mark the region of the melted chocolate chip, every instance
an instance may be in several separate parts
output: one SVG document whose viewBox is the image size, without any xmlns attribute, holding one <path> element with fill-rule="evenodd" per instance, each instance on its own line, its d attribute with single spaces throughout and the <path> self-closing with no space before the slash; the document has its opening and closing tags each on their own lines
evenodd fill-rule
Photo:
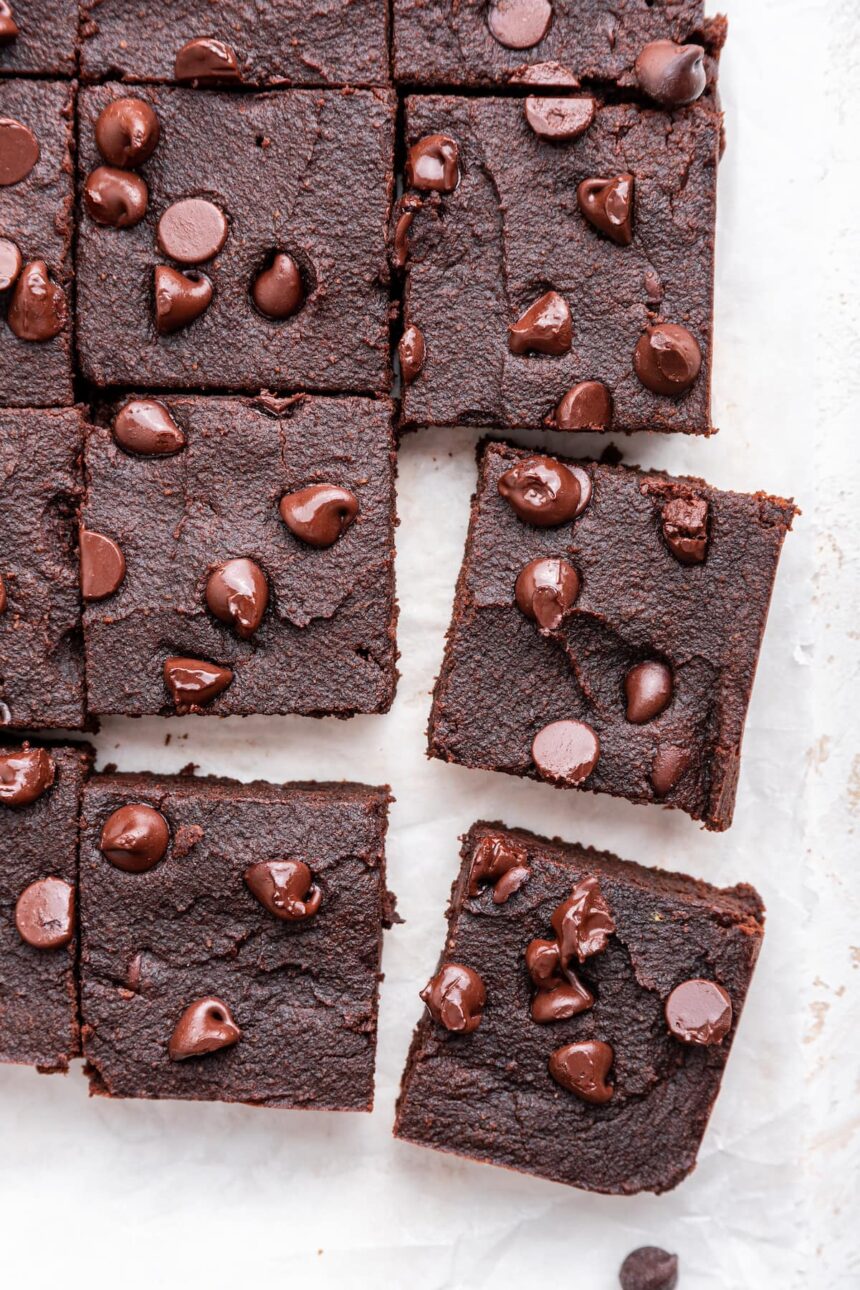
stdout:
<svg viewBox="0 0 860 1290">
<path fill-rule="evenodd" d="M 65 326 L 67 315 L 66 299 L 62 288 L 51 280 L 45 261 L 37 260 L 26 264 L 20 272 L 7 309 L 7 324 L 19 339 L 34 342 L 45 342 L 56 336 Z"/>
<path fill-rule="evenodd" d="M 681 747 L 668 745 L 658 749 L 653 758 L 651 769 L 651 780 L 654 791 L 657 796 L 663 797 L 676 785 L 690 764 L 691 760 L 690 752 Z"/>
<path fill-rule="evenodd" d="M 632 215 L 634 188 L 634 176 L 628 172 L 612 178 L 589 178 L 582 181 L 577 188 L 577 200 L 580 211 L 593 226 L 619 245 L 626 246 L 632 242 Z"/>
<path fill-rule="evenodd" d="M 55 763 L 46 750 L 41 748 L 31 748 L 25 743 L 22 748 L 7 752 L 0 752 L 0 806 L 14 807 L 29 805 L 38 799 L 53 785 L 55 777 Z"/>
<path fill-rule="evenodd" d="M 450 1031 L 466 1034 L 474 1033 L 481 1021 L 486 1000 L 485 986 L 479 974 L 466 966 L 450 962 L 444 964 L 420 994 L 435 1022 Z"/>
<path fill-rule="evenodd" d="M 612 416 L 612 399 L 609 391 L 603 383 L 598 381 L 585 381 L 574 386 L 562 397 L 549 420 L 549 424 L 562 431 L 578 431 L 582 430 L 605 431 L 610 428 Z"/>
<path fill-rule="evenodd" d="M 209 662 L 185 657 L 171 656 L 166 659 L 163 668 L 164 679 L 178 711 L 191 709 L 210 702 L 221 693 L 232 683 L 234 675 L 232 670 Z"/>
<path fill-rule="evenodd" d="M 153 868 L 165 855 L 169 842 L 169 828 L 164 816 L 156 809 L 145 804 L 135 803 L 118 808 L 108 817 L 103 826 L 100 839 L 100 849 L 108 861 L 117 868 L 130 873 L 143 873 Z"/>
<path fill-rule="evenodd" d="M 624 687 L 627 700 L 626 716 L 628 721 L 635 724 L 643 724 L 651 720 L 665 710 L 671 701 L 673 694 L 673 679 L 671 669 L 662 662 L 650 660 L 636 665 L 627 672 L 624 681 Z"/>
<path fill-rule="evenodd" d="M 478 897 L 483 886 L 490 885 L 493 889 L 492 899 L 495 904 L 503 904 L 528 881 L 530 874 L 527 850 L 505 837 L 488 835 L 480 839 L 475 849 L 469 875 L 468 893 L 471 898 Z"/>
<path fill-rule="evenodd" d="M 91 218 L 100 225 L 120 228 L 133 227 L 145 217 L 148 204 L 148 190 L 145 181 L 139 176 L 129 171 L 107 166 L 98 166 L 88 177 L 84 186 L 84 205 Z"/>
<path fill-rule="evenodd" d="M 6 0 L 0 0 L 0 46 L 12 43 L 16 39 L 19 34 L 19 29 L 15 21 L 11 7 Z"/>
<path fill-rule="evenodd" d="M 6 612 L 8 606 L 7 595 L 4 581 L 2 575 L 0 575 L 0 615 Z"/>
<path fill-rule="evenodd" d="M 156 266 L 154 271 L 156 327 L 160 334 L 165 335 L 173 333 L 190 325 L 207 309 L 212 299 L 213 287 L 204 275 L 189 276 L 167 266 Z"/>
<path fill-rule="evenodd" d="M 423 191 L 447 194 L 452 193 L 458 185 L 460 177 L 459 168 L 459 148 L 454 140 L 445 135 L 436 134 L 423 137 L 410 148 L 406 162 L 406 181 L 408 186 Z"/>
<path fill-rule="evenodd" d="M 201 1056 L 235 1045 L 241 1037 L 241 1032 L 234 1020 L 227 1004 L 221 999 L 211 996 L 196 1000 L 186 1008 L 173 1030 L 168 1047 L 169 1058 L 174 1062 Z"/>
<path fill-rule="evenodd" d="M 166 209 L 159 219 L 156 236 L 158 246 L 163 254 L 181 264 L 188 266 L 195 265 L 211 259 L 222 249 L 228 234 L 228 224 L 224 214 L 213 202 L 200 198 L 186 198 L 175 202 Z"/>
<path fill-rule="evenodd" d="M 654 392 L 672 397 L 681 397 L 694 383 L 701 368 L 701 351 L 697 341 L 686 328 L 672 323 L 664 323 L 648 328 L 639 339 L 634 352 L 634 370 L 643 385 Z"/>
<path fill-rule="evenodd" d="M 582 98 L 528 96 L 525 100 L 524 109 L 527 122 L 535 134 L 542 139 L 553 141 L 571 141 L 584 134 L 593 122 L 597 104 L 591 96 Z"/>
<path fill-rule="evenodd" d="M 303 542 L 318 548 L 327 548 L 334 544 L 353 523 L 359 512 L 358 499 L 350 490 L 330 484 L 316 484 L 286 495 L 280 500 L 279 511 L 282 519 L 291 532 Z"/>
<path fill-rule="evenodd" d="M 541 777 L 559 785 L 576 786 L 583 783 L 593 771 L 599 759 L 600 746 L 598 736 L 588 724 L 574 720 L 558 720 L 546 726 L 535 735 L 532 745 L 532 759 Z"/>
<path fill-rule="evenodd" d="M 550 1024 L 557 1021 L 568 1019 L 592 1008 L 594 1004 L 594 997 L 586 987 L 571 973 L 571 979 L 560 983 L 547 990 L 539 989 L 533 998 L 530 1009 L 531 1018 L 538 1024 Z"/>
<path fill-rule="evenodd" d="M 604 1106 L 611 1098 L 614 1090 L 606 1081 L 614 1057 L 613 1050 L 608 1044 L 598 1041 L 585 1041 L 566 1045 L 554 1051 L 549 1058 L 549 1071 L 555 1081 L 587 1103 Z"/>
<path fill-rule="evenodd" d="M 268 602 L 269 594 L 268 582 L 264 573 L 254 561 L 243 557 L 225 562 L 210 573 L 206 587 L 206 602 L 212 613 L 221 621 L 230 624 L 241 639 L 250 639 L 260 627 Z"/>
<path fill-rule="evenodd" d="M 422 205 L 422 201 L 416 194 L 407 194 L 400 200 L 399 207 L 400 212 L 395 227 L 393 241 L 392 264 L 395 269 L 400 270 L 404 269 L 407 262 L 409 249 L 408 237 L 415 215 Z"/>
<path fill-rule="evenodd" d="M 405 384 L 411 384 L 422 370 L 425 358 L 425 344 L 422 332 L 414 325 L 406 328 L 398 344 L 398 349 L 402 378 Z"/>
<path fill-rule="evenodd" d="M 98 116 L 94 130 L 97 147 L 107 162 L 112 166 L 124 169 L 135 168 L 143 164 L 154 152 L 160 137 L 160 124 L 157 116 L 150 104 L 141 99 L 128 97 L 115 100 L 104 108 Z"/>
<path fill-rule="evenodd" d="M 552 5 L 549 0 L 493 0 L 487 15 L 488 28 L 493 37 L 504 47 L 512 49 L 525 49 L 533 47 L 543 39 L 549 28 L 552 17 Z"/>
<path fill-rule="evenodd" d="M 580 579 L 576 570 L 565 560 L 555 557 L 544 557 L 532 561 L 524 567 L 518 576 L 515 586 L 516 603 L 523 614 L 544 630 L 554 630 L 559 627 L 565 614 L 575 603 L 580 593 Z"/>
<path fill-rule="evenodd" d="M 554 459 L 542 456 L 534 456 L 521 460 L 504 472 L 498 482 L 498 491 L 520 519 L 538 527 L 553 527 L 572 520 L 579 512 L 581 497 L 580 483 L 573 471 Z"/>
<path fill-rule="evenodd" d="M 560 904 L 552 914 L 551 922 L 557 938 L 561 965 L 565 969 L 574 956 L 582 963 L 588 958 L 605 950 L 611 936 L 617 929 L 608 905 L 601 891 L 598 877 L 591 876 L 579 881 L 568 899 Z"/>
<path fill-rule="evenodd" d="M 28 176 L 39 159 L 40 151 L 38 140 L 32 130 L 23 123 L 12 118 L 0 117 L 0 186 L 11 186 L 20 182 Z"/>
<path fill-rule="evenodd" d="M 280 321 L 292 316 L 300 309 L 305 299 L 305 292 L 300 269 L 294 258 L 286 253 L 276 251 L 269 266 L 261 271 L 254 281 L 251 292 L 254 303 L 259 311 L 268 318 Z"/>
<path fill-rule="evenodd" d="M 704 49 L 696 44 L 679 45 L 672 41 L 664 39 L 651 42 L 645 45 L 636 60 L 634 69 L 641 89 L 652 99 L 663 106 L 672 107 L 687 105 L 700 97 L 706 86 L 706 72 L 704 64 Z"/>
<path fill-rule="evenodd" d="M 704 562 L 708 541 L 708 504 L 706 499 L 692 495 L 672 498 L 665 503 L 662 509 L 661 521 L 663 536 L 672 554 L 683 564 L 689 565 Z"/>
<path fill-rule="evenodd" d="M 714 981 L 700 979 L 692 979 L 679 984 L 671 993 L 665 1003 L 665 1017 L 668 1028 L 675 1037 L 686 1044 L 708 1046 L 720 1043 L 731 1028 L 733 1011 L 730 995 Z"/>
<path fill-rule="evenodd" d="M 34 948 L 48 950 L 62 947 L 70 943 L 74 933 L 75 889 L 67 882 L 54 876 L 32 882 L 19 896 L 15 909 L 15 923 L 21 939 Z"/>
<path fill-rule="evenodd" d="M 186 441 L 184 433 L 176 423 L 165 405 L 154 399 L 132 399 L 121 408 L 113 421 L 112 430 L 115 441 L 126 451 L 149 456 L 172 455 L 184 448 Z"/>
<path fill-rule="evenodd" d="M 526 967 L 533 982 L 539 991 L 548 991 L 563 983 L 565 979 L 562 973 L 560 952 L 557 940 L 536 938 L 528 943 L 525 952 Z"/>
<path fill-rule="evenodd" d="M 569 306 L 564 298 L 556 291 L 549 291 L 527 308 L 517 321 L 508 328 L 509 336 L 508 341 L 511 354 L 522 355 L 530 352 L 558 356 L 569 352 L 572 344 L 572 324 Z"/>
<path fill-rule="evenodd" d="M 302 921 L 311 918 L 319 910 L 322 900 L 322 890 L 314 883 L 311 871 L 307 864 L 298 860 L 256 862 L 245 870 L 244 879 L 250 890 L 267 911 L 282 921 Z"/>
<path fill-rule="evenodd" d="M 21 253 L 17 245 L 9 239 L 0 237 L 0 292 L 5 291 L 12 287 L 19 276 L 23 263 Z"/>
<path fill-rule="evenodd" d="M 657 1247 L 645 1246 L 632 1251 L 625 1259 L 621 1267 L 619 1275 L 621 1290 L 675 1290 L 678 1280 L 678 1257 Z"/>
<path fill-rule="evenodd" d="M 112 595 L 123 582 L 126 572 L 126 563 L 122 550 L 114 540 L 100 533 L 82 528 L 79 532 L 80 554 L 80 580 L 82 597 L 86 601 L 98 601 Z"/>
<path fill-rule="evenodd" d="M 241 77 L 236 56 L 232 48 L 220 40 L 209 38 L 196 38 L 185 44 L 176 55 L 174 69 L 176 81 L 207 85 L 230 84 L 240 81 Z"/>
</svg>

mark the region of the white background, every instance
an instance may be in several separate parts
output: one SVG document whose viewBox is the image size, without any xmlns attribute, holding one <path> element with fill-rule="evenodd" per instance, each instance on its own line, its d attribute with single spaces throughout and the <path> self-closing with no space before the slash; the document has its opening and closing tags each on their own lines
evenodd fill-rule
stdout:
<svg viewBox="0 0 860 1290">
<path fill-rule="evenodd" d="M 343 722 L 280 719 L 108 722 L 97 740 L 101 763 L 171 772 L 194 760 L 203 772 L 272 779 L 348 777 L 392 784 L 395 795 L 389 847 L 390 880 L 407 923 L 386 935 L 375 1111 L 372 1116 L 267 1111 L 217 1105 L 89 1100 L 78 1066 L 66 1080 L 12 1067 L 0 1068 L 0 1286 L 149 1289 L 154 1286 L 427 1290 L 510 1290 L 542 1284 L 610 1290 L 623 1256 L 638 1243 L 657 1243 L 680 1253 L 682 1290 L 785 1290 L 858 1286 L 858 969 L 860 965 L 856 830 L 860 791 L 856 730 L 857 629 L 860 239 L 857 220 L 860 45 L 859 0 L 735 0 L 721 78 L 729 141 L 720 180 L 714 419 L 722 433 L 711 442 L 639 436 L 622 444 L 627 460 L 705 476 L 715 485 L 795 496 L 804 512 L 787 540 L 748 724 L 735 825 L 725 835 L 708 835 L 680 814 L 428 762 L 423 753 L 429 694 L 440 660 L 474 477 L 474 432 L 412 435 L 402 446 L 399 493 L 400 688 L 392 714 Z M 626 1199 L 597 1197 L 392 1141 L 393 1103 L 422 987 L 442 946 L 444 906 L 457 865 L 458 837 L 479 815 L 560 835 L 726 884 L 745 879 L 760 888 L 770 912 L 764 950 L 696 1173 L 669 1196 Z"/>
</svg>

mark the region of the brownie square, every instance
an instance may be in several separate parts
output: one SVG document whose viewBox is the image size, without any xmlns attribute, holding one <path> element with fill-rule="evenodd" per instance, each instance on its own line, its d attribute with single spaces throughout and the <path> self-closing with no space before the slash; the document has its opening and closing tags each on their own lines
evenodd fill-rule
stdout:
<svg viewBox="0 0 860 1290">
<path fill-rule="evenodd" d="M 233 399 L 174 396 L 131 403 L 130 409 L 152 409 L 172 424 L 182 446 L 172 455 L 147 455 L 130 449 L 126 431 L 132 414 L 127 403 L 107 414 L 108 423 L 89 430 L 86 447 L 87 496 L 83 511 L 83 527 L 119 546 L 121 566 L 83 610 L 90 711 L 134 715 L 193 710 L 219 714 L 290 713 L 346 716 L 389 709 L 396 681 L 394 570 L 394 453 L 390 403 L 356 398 Z M 348 492 L 357 508 L 354 522 L 328 545 L 315 545 L 282 518 L 281 499 L 323 484 Z M 245 634 L 236 616 L 215 616 L 212 577 L 229 561 L 254 561 L 262 593 L 257 597 L 258 625 Z M 201 660 L 233 674 L 221 693 L 174 699 L 165 679 L 165 664 L 170 658 Z"/>
<path fill-rule="evenodd" d="M 425 355 L 403 391 L 403 419 L 406 426 L 473 424 L 533 429 L 548 423 L 562 429 L 647 430 L 711 433 L 710 388 L 716 182 L 722 115 L 710 99 L 672 113 L 630 102 L 602 104 L 585 95 L 583 111 L 594 118 L 584 132 L 570 141 L 542 138 L 528 122 L 531 98 L 409 97 L 406 106 L 406 152 L 418 172 L 428 136 L 445 136 L 456 153 L 459 179 L 453 191 L 411 191 L 405 199 L 400 262 L 405 261 L 404 325 L 421 333 Z M 632 194 L 628 244 L 623 245 L 601 231 L 579 206 L 578 187 L 590 180 L 623 180 Z M 634 369 L 634 351 L 669 324 L 669 335 L 681 336 L 680 372 L 672 370 L 668 386 L 652 368 L 646 385 Z M 528 339 L 509 330 L 548 296 L 567 317 L 543 332 L 536 322 Z M 599 382 L 606 410 L 587 406 L 565 410 L 564 395 L 586 382 Z M 448 187 L 458 175 L 451 158 Z"/>
<path fill-rule="evenodd" d="M 70 1058 L 79 1054 L 79 1025 L 75 963 L 77 947 L 75 907 L 78 867 L 78 822 L 83 786 L 91 761 L 91 751 L 79 745 L 15 745 L 4 740 L 0 742 L 0 907 L 0 1061 L 35 1065 L 43 1072 L 66 1071 Z"/>
<path fill-rule="evenodd" d="M 134 93 L 153 107 L 161 128 L 156 148 L 137 170 L 148 188 L 148 209 L 139 224 L 121 228 L 95 223 L 83 201 L 77 251 L 78 347 L 84 374 L 99 386 L 244 390 L 272 389 L 359 393 L 389 391 L 390 367 L 385 233 L 393 182 L 393 100 L 386 92 L 304 91 L 232 95 L 185 89 L 142 87 Z M 166 239 L 161 217 L 180 200 L 204 198 L 209 218 L 226 221 L 223 248 L 204 262 L 193 258 L 212 250 L 199 244 L 177 246 L 177 225 Z M 259 276 L 271 268 L 275 254 L 287 255 L 301 280 L 301 302 L 291 315 L 278 321 L 259 312 L 250 294 Z M 81 183 L 104 161 L 94 141 L 94 126 L 103 108 L 130 93 L 125 86 L 110 84 L 81 91 L 79 156 Z M 167 273 L 194 314 L 196 293 L 211 291 L 211 302 L 196 316 L 170 317 L 159 324 L 177 328 L 167 334 L 156 329 L 156 308 L 166 294 L 154 286 L 157 267 Z"/>
<path fill-rule="evenodd" d="M 52 406 L 72 404 L 71 306 L 73 206 L 73 87 L 66 83 L 0 79 L 0 146 L 4 154 L 0 192 L 0 277 L 7 289 L 0 290 L 0 406 Z"/>
<path fill-rule="evenodd" d="M 352 784 L 241 784 L 227 780 L 116 774 L 94 777 L 85 793 L 81 859 L 83 1045 L 93 1092 L 110 1096 L 238 1101 L 270 1106 L 336 1110 L 371 1110 L 382 928 L 393 914 L 392 900 L 385 887 L 384 843 L 389 790 Z M 180 1023 L 192 1005 L 215 1000 L 220 1007 L 213 1047 L 206 1049 L 206 1034 Z M 267 878 L 270 862 L 283 875 L 280 887 Z"/>
<path fill-rule="evenodd" d="M 83 435 L 82 417 L 77 409 L 38 410 L 0 410 L 0 726 L 16 728 L 49 727 L 81 728 L 84 723 L 83 655 L 79 586 L 76 512 L 82 490 L 81 458 Z"/>
<path fill-rule="evenodd" d="M 33 75 L 49 77 L 69 77 L 75 74 L 78 21 L 78 0 L 8 0 L 0 10 L 0 75 Z"/>
<path fill-rule="evenodd" d="M 82 5 L 81 72 L 86 79 L 114 78 L 129 81 L 171 82 L 177 77 L 176 56 L 190 41 L 213 39 L 227 45 L 235 61 L 234 83 L 246 85 L 342 85 L 361 86 L 380 85 L 389 81 L 386 0 L 315 0 L 311 7 L 296 0 L 263 0 L 253 6 L 253 14 L 241 0 L 220 0 L 216 7 L 208 0 L 171 0 L 170 5 L 152 6 L 142 21 L 139 0 L 85 0 Z"/>
<path fill-rule="evenodd" d="M 695 478 L 680 478 L 623 467 L 540 457 L 502 443 L 488 443 L 480 450 L 478 485 L 442 668 L 435 691 L 429 731 L 431 755 L 453 762 L 679 808 L 712 829 L 724 830 L 732 823 L 744 725 L 782 542 L 796 511 L 790 500 L 720 491 Z M 552 477 L 567 483 L 576 471 L 575 518 L 520 515 L 530 482 L 535 494 L 552 491 Z M 548 560 L 556 585 L 541 593 L 557 611 L 541 624 L 524 611 L 535 612 L 535 588 L 517 584 L 523 570 L 537 560 Z M 565 562 L 568 582 L 559 588 L 559 561 Z"/>
<path fill-rule="evenodd" d="M 746 884 L 722 890 L 684 876 L 625 862 L 609 854 L 479 822 L 467 835 L 449 910 L 448 933 L 440 965 L 456 965 L 462 973 L 436 976 L 425 994 L 431 1007 L 416 1027 L 398 1102 L 395 1135 L 408 1141 L 603 1193 L 664 1192 L 691 1172 L 722 1078 L 763 935 L 763 906 L 756 892 Z M 515 862 L 521 876 L 512 893 L 497 879 L 500 868 Z"/>
</svg>

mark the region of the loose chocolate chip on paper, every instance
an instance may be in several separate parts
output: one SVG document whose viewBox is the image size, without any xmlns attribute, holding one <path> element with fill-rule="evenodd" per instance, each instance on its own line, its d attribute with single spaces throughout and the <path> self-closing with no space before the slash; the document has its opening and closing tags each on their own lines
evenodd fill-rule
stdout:
<svg viewBox="0 0 860 1290">
<path fill-rule="evenodd" d="M 678 1280 L 678 1260 L 677 1256 L 657 1247 L 645 1246 L 632 1251 L 625 1259 L 620 1270 L 619 1279 L 622 1290 L 675 1290 Z"/>
</svg>

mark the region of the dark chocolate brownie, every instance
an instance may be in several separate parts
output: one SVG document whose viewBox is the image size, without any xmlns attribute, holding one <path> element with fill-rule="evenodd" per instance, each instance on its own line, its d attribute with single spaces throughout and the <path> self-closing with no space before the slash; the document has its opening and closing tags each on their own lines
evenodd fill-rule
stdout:
<svg viewBox="0 0 860 1290">
<path fill-rule="evenodd" d="M 605 792 L 637 802 L 664 801 L 719 831 L 731 825 L 743 730 L 781 546 L 796 510 L 791 502 L 761 494 L 747 495 L 720 491 L 699 480 L 592 463 L 568 464 L 496 442 L 480 450 L 479 481 L 442 669 L 436 687 L 430 725 L 430 754 L 460 764 Z"/>
<path fill-rule="evenodd" d="M 214 7 L 210 0 L 174 0 L 168 5 L 150 6 L 143 18 L 138 0 L 85 0 L 82 5 L 81 70 L 84 78 L 168 82 L 183 78 L 191 56 L 186 53 L 177 65 L 177 55 L 191 42 L 206 43 L 198 55 L 198 67 L 216 66 L 208 46 L 212 39 L 226 45 L 233 58 L 219 56 L 225 83 L 252 85 L 382 85 L 389 80 L 387 44 L 387 0 L 315 0 L 311 6 L 295 0 L 222 0 Z"/>
<path fill-rule="evenodd" d="M 84 723 L 83 657 L 78 569 L 76 512 L 82 490 L 81 460 L 83 429 L 81 414 L 75 409 L 0 410 L 0 727 L 24 728 L 49 727 L 81 728 Z"/>
<path fill-rule="evenodd" d="M 80 1052 L 76 976 L 76 938 L 75 898 L 78 866 L 78 821 L 83 785 L 92 754 L 81 745 L 14 745 L 4 740 L 0 742 L 0 952 L 0 1061 L 34 1065 L 43 1071 L 66 1071 L 69 1059 Z"/>
<path fill-rule="evenodd" d="M 0 75 L 73 76 L 76 68 L 76 42 L 78 26 L 78 0 L 0 0 Z"/>
<path fill-rule="evenodd" d="M 85 791 L 81 859 L 81 970 L 83 1045 L 93 1092 L 113 1096 L 239 1101 L 271 1106 L 339 1110 L 371 1110 L 382 931 L 394 912 L 386 887 L 384 847 L 389 790 L 350 784 L 241 784 L 226 780 L 103 774 L 93 779 Z"/>
<path fill-rule="evenodd" d="M 73 143 L 73 87 L 67 83 L 0 79 L 0 405 L 25 407 L 72 404 L 71 310 L 73 199 L 72 147 Z"/>
<path fill-rule="evenodd" d="M 95 127 L 105 107 L 130 94 L 129 87 L 113 84 L 81 91 L 79 155 L 84 197 L 77 248 L 78 344 L 84 374 L 98 385 L 152 388 L 313 390 L 356 393 L 388 391 L 390 380 L 387 275 L 384 243 L 393 182 L 393 98 L 385 91 L 291 91 L 239 95 L 203 93 L 193 89 L 143 87 L 133 92 L 139 116 L 141 99 L 155 110 L 161 133 L 151 132 L 152 152 L 128 160 L 100 123 L 102 151 L 96 146 Z"/>
<path fill-rule="evenodd" d="M 424 361 L 404 387 L 403 416 L 405 426 L 475 424 L 525 428 L 652 430 L 709 434 L 715 201 L 721 114 L 710 99 L 672 113 L 631 103 L 600 104 L 590 96 L 560 100 L 530 99 L 426 96 L 407 99 L 407 192 L 397 211 L 394 263 L 405 264 L 404 325 L 423 336 Z M 576 138 L 545 137 L 555 130 L 579 132 Z"/>
<path fill-rule="evenodd" d="M 355 398 L 233 399 L 171 396 L 163 399 L 134 399 L 104 413 L 107 423 L 89 431 L 86 449 L 87 498 L 83 509 L 84 625 L 90 711 L 134 715 L 194 710 L 224 714 L 291 713 L 346 716 L 389 709 L 396 680 L 394 573 L 394 449 L 389 402 Z M 154 427 L 172 439 L 153 442 Z"/>
<path fill-rule="evenodd" d="M 415 1031 L 398 1104 L 395 1134 L 408 1141 L 605 1193 L 663 1192 L 679 1183 L 692 1169 L 718 1091 L 763 935 L 763 907 L 757 893 L 746 885 L 720 890 L 686 876 L 628 863 L 604 853 L 481 822 L 466 836 L 461 873 L 453 888 L 447 937 L 439 970 L 424 993 L 429 1008 Z M 494 883 L 494 877 L 511 862 L 527 874 L 511 894 Z"/>
</svg>

